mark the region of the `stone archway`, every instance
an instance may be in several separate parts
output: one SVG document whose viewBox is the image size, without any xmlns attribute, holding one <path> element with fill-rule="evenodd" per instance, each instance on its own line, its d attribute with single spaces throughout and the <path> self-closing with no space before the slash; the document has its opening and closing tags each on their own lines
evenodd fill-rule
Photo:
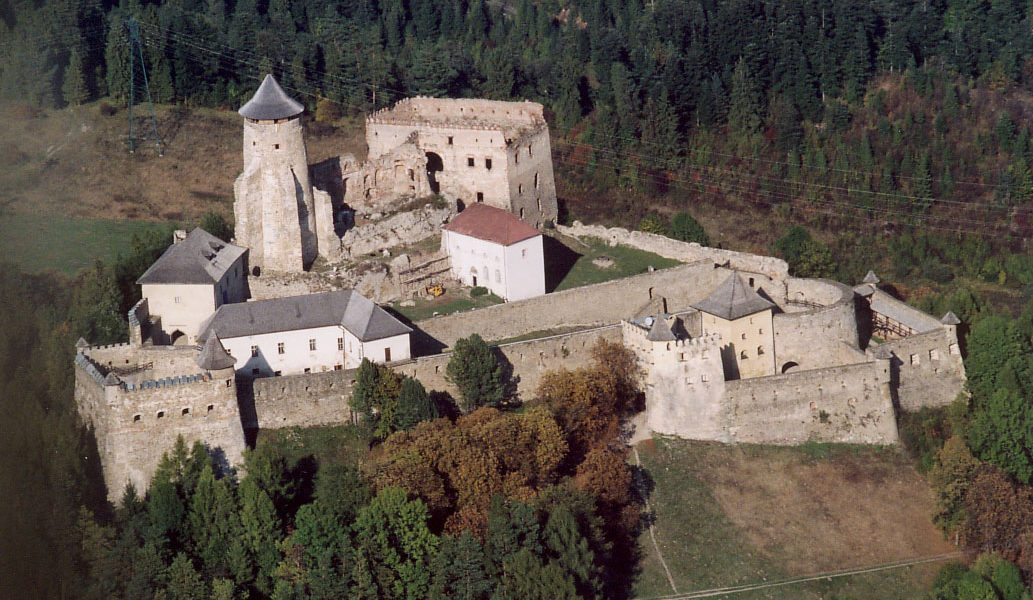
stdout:
<svg viewBox="0 0 1033 600">
<path fill-rule="evenodd" d="M 781 373 L 784 374 L 798 369 L 799 365 L 797 362 L 790 361 L 783 364 L 781 368 Z"/>
<path fill-rule="evenodd" d="M 438 182 L 436 174 L 442 172 L 444 168 L 441 156 L 433 152 L 426 152 L 427 164 L 427 171 L 429 183 L 432 192 L 436 194 L 440 192 L 440 183 Z"/>
</svg>

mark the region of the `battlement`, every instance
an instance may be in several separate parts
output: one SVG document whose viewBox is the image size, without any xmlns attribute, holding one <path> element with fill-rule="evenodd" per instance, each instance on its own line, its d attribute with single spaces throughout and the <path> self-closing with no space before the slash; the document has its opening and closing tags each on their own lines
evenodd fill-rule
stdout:
<svg viewBox="0 0 1033 600">
<path fill-rule="evenodd" d="M 652 341 L 648 339 L 649 329 L 652 325 L 654 317 L 648 317 L 638 321 L 621 320 L 621 324 L 624 343 L 642 353 L 647 353 L 655 359 L 657 354 L 665 353 L 680 362 L 704 358 L 709 352 L 720 353 L 721 338 L 719 333 L 708 333 L 701 336 L 691 337 L 683 337 L 669 341 Z"/>
<path fill-rule="evenodd" d="M 120 386 L 122 390 L 132 392 L 191 384 L 212 381 L 212 376 L 201 373 L 196 374 L 172 377 L 168 377 L 160 379 L 148 380 L 137 383 L 133 383 L 121 382 Z"/>
<path fill-rule="evenodd" d="M 100 367 L 96 364 L 85 354 L 81 352 L 78 352 L 75 357 L 74 362 L 80 368 L 91 378 L 98 384 L 102 386 L 106 375 L 101 371 Z"/>
<path fill-rule="evenodd" d="M 367 116 L 366 125 L 398 125 L 501 132 L 507 142 L 517 139 L 546 127 L 543 108 L 541 104 L 528 101 L 512 102 L 477 99 L 456 99 L 416 97 L 401 100 L 391 107 L 379 110 Z"/>
</svg>

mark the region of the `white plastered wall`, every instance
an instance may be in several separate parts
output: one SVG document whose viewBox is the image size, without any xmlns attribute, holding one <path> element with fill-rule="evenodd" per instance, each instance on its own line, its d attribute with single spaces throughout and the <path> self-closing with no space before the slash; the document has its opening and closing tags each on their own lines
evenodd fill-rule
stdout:
<svg viewBox="0 0 1033 600">
<path fill-rule="evenodd" d="M 501 296 L 510 301 L 519 300 L 544 295 L 545 291 L 544 259 L 543 240 L 541 234 L 504 248 L 504 260 L 502 272 L 505 293 Z"/>
<path fill-rule="evenodd" d="M 254 369 L 259 369 L 257 375 L 268 376 L 278 372 L 283 375 L 301 373 L 308 369 L 312 372 L 332 370 L 339 364 L 343 369 L 345 365 L 345 352 L 338 349 L 338 339 L 344 337 L 344 330 L 340 325 L 222 339 L 223 346 L 237 361 L 235 367 L 239 373 L 246 375 L 254 375 Z M 258 346 L 258 356 L 252 357 L 251 346 Z M 316 350 L 310 350 L 310 340 L 315 340 Z M 279 343 L 284 343 L 284 354 L 279 353 Z"/>
<path fill-rule="evenodd" d="M 704 334 L 715 333 L 720 334 L 722 341 L 722 355 L 727 375 L 733 375 L 737 372 L 740 379 L 773 375 L 775 371 L 774 340 L 772 329 L 772 310 L 766 310 L 731 321 L 725 320 L 705 312 L 701 313 Z"/>
<path fill-rule="evenodd" d="M 200 324 L 212 314 L 217 307 L 215 284 L 141 284 L 141 295 L 147 299 L 150 314 L 161 318 L 162 329 L 168 337 L 177 331 L 181 331 L 187 338 L 187 343 L 195 343 Z"/>
</svg>

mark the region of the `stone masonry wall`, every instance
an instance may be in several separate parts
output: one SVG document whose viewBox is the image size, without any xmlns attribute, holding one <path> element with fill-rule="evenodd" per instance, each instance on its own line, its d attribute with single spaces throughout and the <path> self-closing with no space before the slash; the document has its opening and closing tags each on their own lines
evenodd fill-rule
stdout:
<svg viewBox="0 0 1033 600">
<path fill-rule="evenodd" d="M 890 390 L 890 364 L 886 359 L 870 362 L 754 379 L 729 381 L 725 383 L 724 402 L 731 439 L 740 442 L 775 444 L 796 444 L 809 441 L 858 443 L 892 444 L 898 441 L 895 415 Z"/>
<path fill-rule="evenodd" d="M 348 404 L 356 371 L 352 369 L 346 370 L 256 379 L 253 383 L 253 412 L 242 406 L 244 428 L 272 429 L 297 426 L 306 427 L 352 423 L 352 414 Z"/>
<path fill-rule="evenodd" d="M 786 283 L 789 301 L 827 304 L 821 307 L 807 308 L 799 312 L 778 313 L 773 316 L 773 327 L 775 338 L 776 373 L 781 373 L 784 366 L 795 362 L 801 371 L 866 361 L 865 354 L 858 348 L 858 330 L 855 312 L 854 294 L 849 287 L 831 281 L 815 280 L 803 280 L 792 278 Z"/>
<path fill-rule="evenodd" d="M 702 299 L 730 274 L 728 270 L 714 268 L 713 262 L 703 261 L 646 273 L 626 278 L 548 294 L 539 297 L 497 305 L 478 310 L 435 317 L 416 323 L 417 327 L 438 343 L 436 348 L 443 349 L 452 346 L 457 339 L 476 333 L 483 337 L 498 340 L 564 327 L 592 327 L 615 324 L 651 305 L 652 298 L 662 296 L 668 299 L 668 311 L 676 312 L 688 309 L 691 303 Z"/>
<path fill-rule="evenodd" d="M 621 228 L 608 228 L 597 225 L 585 225 L 576 220 L 571 227 L 557 225 L 557 230 L 566 235 L 578 237 L 586 236 L 601 239 L 651 252 L 669 258 L 689 263 L 699 261 L 709 261 L 719 265 L 727 264 L 728 268 L 764 275 L 774 279 L 782 280 L 788 278 L 788 265 L 781 259 L 703 246 L 693 243 L 686 243 L 661 235 L 637 231 L 631 231 Z"/>
<path fill-rule="evenodd" d="M 885 342 L 878 346 L 878 350 L 889 350 L 893 355 L 894 378 L 896 382 L 897 397 L 901 410 L 916 411 L 925 406 L 945 406 L 954 401 L 965 389 L 964 367 L 957 341 L 955 328 L 950 325 L 938 330 L 914 335 L 902 339 Z"/>
</svg>

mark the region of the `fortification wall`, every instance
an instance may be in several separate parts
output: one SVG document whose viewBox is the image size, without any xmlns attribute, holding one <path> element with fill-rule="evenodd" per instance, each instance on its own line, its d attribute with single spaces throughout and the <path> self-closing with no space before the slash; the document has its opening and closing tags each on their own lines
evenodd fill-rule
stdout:
<svg viewBox="0 0 1033 600">
<path fill-rule="evenodd" d="M 131 482 L 140 493 L 146 489 L 163 454 L 173 447 L 179 435 L 189 444 L 200 441 L 206 444 L 217 459 L 229 466 L 241 462 L 245 443 L 231 370 L 222 371 L 223 377 L 194 376 L 158 381 L 136 386 L 124 384 L 103 386 L 81 359 L 77 359 L 75 366 L 77 402 L 84 417 L 94 429 L 109 499 L 114 502 L 120 498 L 126 484 Z"/>
<path fill-rule="evenodd" d="M 958 345 L 955 328 L 951 326 L 943 326 L 938 330 L 909 336 L 901 339 L 885 342 L 870 350 L 874 353 L 888 350 L 892 352 L 897 397 L 901 410 L 916 411 L 923 407 L 945 406 L 952 402 L 963 392 L 966 379 L 963 362 Z"/>
<path fill-rule="evenodd" d="M 497 354 L 508 371 L 512 373 L 517 397 L 524 400 L 532 398 L 545 371 L 563 368 L 572 370 L 591 364 L 590 350 L 599 339 L 614 342 L 621 342 L 621 329 L 619 325 L 611 326 L 527 341 L 505 344 L 497 347 Z M 419 379 L 428 390 L 446 391 L 456 397 L 457 389 L 445 379 L 447 364 L 451 357 L 450 352 L 435 355 L 419 357 L 411 361 L 391 367 L 400 373 Z"/>
<path fill-rule="evenodd" d="M 829 442 L 892 444 L 898 441 L 894 409 L 890 389 L 890 367 L 888 359 L 870 362 L 761 378 L 725 382 L 724 401 L 729 434 L 732 441 L 787 445 L 810 441 Z"/>
<path fill-rule="evenodd" d="M 703 246 L 693 243 L 686 243 L 660 235 L 638 231 L 631 231 L 621 228 L 607 228 L 597 225 L 585 225 L 576 220 L 571 227 L 557 225 L 557 229 L 563 234 L 579 237 L 584 236 L 607 240 L 614 243 L 633 247 L 658 254 L 665 257 L 686 262 L 707 261 L 721 265 L 726 265 L 731 269 L 762 275 L 772 279 L 781 281 L 789 277 L 787 263 L 781 259 Z"/>
<path fill-rule="evenodd" d="M 775 343 L 776 373 L 783 373 L 785 369 L 810 370 L 860 362 L 867 360 L 860 348 L 854 296 L 852 289 L 832 281 L 790 278 L 787 282 L 787 295 L 790 303 L 816 303 L 826 305 L 797 312 L 778 313 L 773 316 L 773 326 Z"/>
<path fill-rule="evenodd" d="M 498 340 L 521 336 L 532 332 L 567 327 L 594 327 L 613 324 L 648 307 L 655 297 L 667 297 L 669 312 L 688 310 L 690 304 L 705 297 L 730 273 L 725 269 L 715 269 L 712 262 L 704 261 L 641 274 L 626 278 L 548 294 L 539 297 L 492 306 L 478 310 L 435 317 L 417 322 L 417 327 L 438 343 L 431 346 L 450 348 L 457 339 L 476 333 Z"/>
<path fill-rule="evenodd" d="M 346 370 L 255 379 L 253 383 L 253 411 L 242 405 L 242 418 L 245 428 L 271 429 L 297 426 L 305 427 L 352 423 L 352 413 L 348 404 L 356 371 Z"/>
<path fill-rule="evenodd" d="M 546 222 L 556 222 L 558 208 L 552 161 L 550 135 L 547 126 L 531 133 L 518 140 L 512 140 L 508 157 L 508 192 L 511 203 L 509 210 L 533 226 L 539 228 Z"/>
<path fill-rule="evenodd" d="M 105 376 L 109 370 L 114 370 L 123 380 L 131 382 L 162 379 L 196 373 L 201 371 L 196 362 L 197 350 L 194 346 L 143 346 L 128 343 L 89 347 L 84 352 L 96 363 L 103 368 Z M 135 367 L 140 367 L 139 371 L 128 374 L 124 372 Z"/>
</svg>

